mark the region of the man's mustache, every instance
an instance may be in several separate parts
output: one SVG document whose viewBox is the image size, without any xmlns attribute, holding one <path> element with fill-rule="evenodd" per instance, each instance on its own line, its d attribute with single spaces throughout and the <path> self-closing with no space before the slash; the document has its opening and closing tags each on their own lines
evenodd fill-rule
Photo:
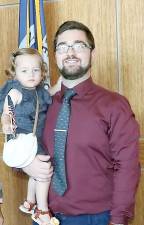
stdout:
<svg viewBox="0 0 144 225">
<path fill-rule="evenodd" d="M 72 55 L 73 56 L 68 56 L 68 57 L 64 59 L 64 61 L 67 60 L 74 59 L 78 60 L 80 59 L 76 57 Z"/>
</svg>

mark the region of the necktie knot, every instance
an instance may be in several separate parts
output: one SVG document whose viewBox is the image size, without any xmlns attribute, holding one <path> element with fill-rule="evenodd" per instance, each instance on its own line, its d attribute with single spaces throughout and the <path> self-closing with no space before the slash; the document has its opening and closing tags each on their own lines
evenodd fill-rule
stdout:
<svg viewBox="0 0 144 225">
<path fill-rule="evenodd" d="M 69 103 L 72 98 L 76 95 L 76 92 L 72 89 L 66 89 L 65 93 L 64 94 L 63 101 L 67 103 Z"/>
</svg>

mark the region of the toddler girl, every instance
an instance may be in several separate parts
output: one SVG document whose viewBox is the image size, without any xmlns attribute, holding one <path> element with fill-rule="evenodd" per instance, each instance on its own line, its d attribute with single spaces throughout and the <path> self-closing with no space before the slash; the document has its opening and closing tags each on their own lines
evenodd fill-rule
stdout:
<svg viewBox="0 0 144 225">
<path fill-rule="evenodd" d="M 2 113 L 2 119 L 1 117 L 3 133 L 8 134 L 8 139 L 12 138 L 12 134 L 15 132 L 16 135 L 23 133 L 27 134 L 32 132 L 33 127 L 35 118 L 36 107 L 37 103 L 37 96 L 38 98 L 39 104 L 38 121 L 37 126 L 36 133 L 38 144 L 38 150 L 37 154 L 44 154 L 43 146 L 42 148 L 41 143 L 41 138 L 42 132 L 44 125 L 46 113 L 48 109 L 49 104 L 51 104 L 52 100 L 48 92 L 44 87 L 44 83 L 43 82 L 46 76 L 47 70 L 46 65 L 43 60 L 42 57 L 36 49 L 28 48 L 22 48 L 24 49 L 19 49 L 11 55 L 10 62 L 11 63 L 10 67 L 6 72 L 8 80 L 4 86 L 0 90 L 0 113 Z M 48 197 L 48 191 L 50 183 L 50 180 L 45 181 L 41 181 L 32 177 L 29 177 L 28 185 L 27 198 L 25 202 L 20 206 L 20 210 L 26 213 L 32 214 L 32 219 L 39 224 L 48 225 L 48 224 L 55 225 L 59 224 L 58 220 L 52 216 L 49 210 L 47 201 Z M 15 118 L 13 118 L 13 126 L 11 126 L 11 118 L 8 103 L 9 97 L 13 104 L 14 108 Z"/>
</svg>

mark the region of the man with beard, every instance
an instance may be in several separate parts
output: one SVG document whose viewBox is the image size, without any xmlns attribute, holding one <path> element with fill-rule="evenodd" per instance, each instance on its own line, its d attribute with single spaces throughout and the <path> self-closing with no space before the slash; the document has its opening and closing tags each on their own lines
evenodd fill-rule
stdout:
<svg viewBox="0 0 144 225">
<path fill-rule="evenodd" d="M 68 89 L 72 89 L 75 93 L 70 102 L 71 112 L 65 149 L 65 164 L 66 186 L 65 191 L 60 193 L 55 189 L 52 181 L 49 197 L 49 204 L 52 211 L 59 220 L 61 225 L 127 225 L 129 220 L 133 215 L 135 196 L 140 171 L 138 159 L 138 150 L 139 128 L 129 104 L 127 100 L 122 96 L 105 89 L 93 83 L 91 76 L 91 63 L 94 56 L 95 45 L 93 36 L 90 30 L 84 24 L 74 21 L 67 21 L 61 25 L 56 33 L 54 41 L 54 47 L 57 65 L 62 79 L 62 84 L 61 91 L 57 92 L 53 99 L 53 103 L 48 110 L 43 137 L 43 142 L 53 162 L 54 170 L 53 181 L 57 171 L 57 162 L 55 158 L 56 127 L 59 111 L 63 103 L 63 97 Z M 32 163 L 32 165 L 26 168 L 26 172 L 30 173 L 33 164 L 37 162 L 37 173 L 39 166 L 38 160 Z M 46 173 L 46 167 L 43 172 L 41 169 L 41 174 L 46 176 L 51 175 L 53 169 L 49 168 L 50 173 Z M 62 160 L 60 152 L 58 159 Z M 58 130 L 64 132 L 66 130 Z"/>
</svg>

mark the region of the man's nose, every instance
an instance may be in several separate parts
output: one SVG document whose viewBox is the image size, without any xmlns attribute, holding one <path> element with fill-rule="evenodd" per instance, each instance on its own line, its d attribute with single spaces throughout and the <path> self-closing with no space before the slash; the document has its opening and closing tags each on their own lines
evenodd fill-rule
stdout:
<svg viewBox="0 0 144 225">
<path fill-rule="evenodd" d="M 67 51 L 68 56 L 69 55 L 73 55 L 75 53 L 75 49 L 74 51 L 73 46 L 69 46 L 68 50 Z"/>
</svg>

